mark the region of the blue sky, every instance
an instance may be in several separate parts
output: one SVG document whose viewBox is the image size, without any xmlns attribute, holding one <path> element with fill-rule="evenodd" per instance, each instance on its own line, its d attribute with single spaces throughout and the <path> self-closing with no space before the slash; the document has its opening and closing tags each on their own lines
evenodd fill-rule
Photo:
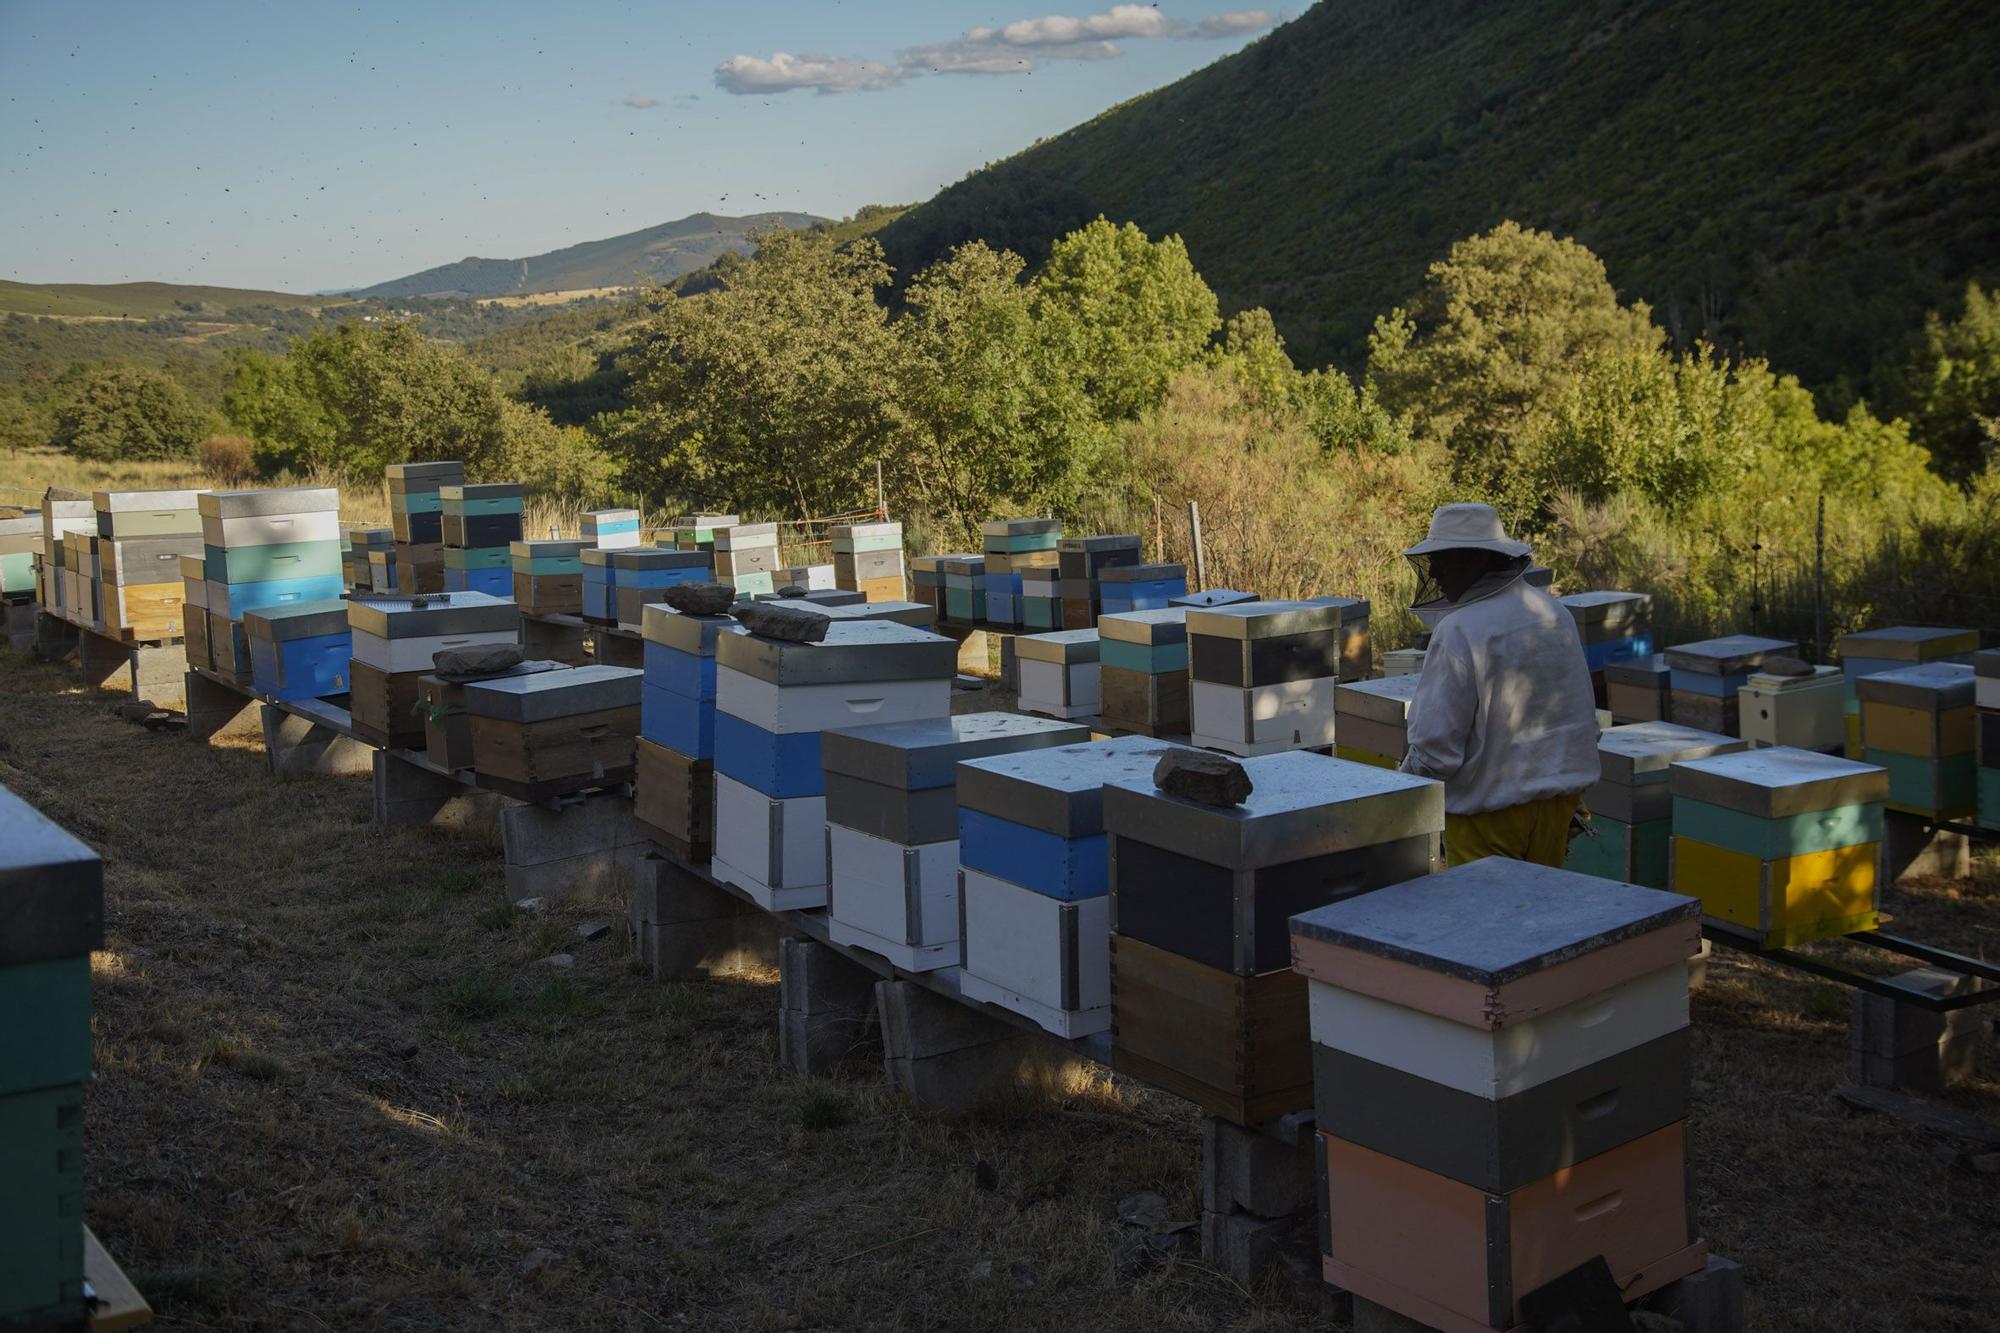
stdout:
<svg viewBox="0 0 2000 1333">
<path fill-rule="evenodd" d="M 0 275 L 27 281 L 109 282 L 149 279 L 303 291 L 372 283 L 470 255 L 514 258 L 707 210 L 732 214 L 781 208 L 843 217 L 864 204 L 918 201 L 981 165 L 1239 49 L 1281 16 L 1230 0 L 1054 7 L 1046 0 L 619 2 L 360 3 L 212 3 L 205 0 L 0 0 Z"/>
</svg>

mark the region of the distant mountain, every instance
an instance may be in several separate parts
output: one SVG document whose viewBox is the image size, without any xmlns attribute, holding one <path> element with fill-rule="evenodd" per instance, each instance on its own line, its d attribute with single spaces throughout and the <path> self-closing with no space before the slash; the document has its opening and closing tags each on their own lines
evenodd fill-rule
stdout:
<svg viewBox="0 0 2000 1333">
<path fill-rule="evenodd" d="M 474 257 L 347 293 L 353 296 L 379 298 L 437 296 L 483 298 L 628 287 L 671 280 L 708 266 L 728 250 L 746 254 L 753 248 L 749 233 L 777 226 L 803 229 L 823 220 L 811 214 L 769 211 L 739 218 L 703 213 L 636 232 L 579 244 L 523 259 L 490 259 Z"/>
<path fill-rule="evenodd" d="M 1864 374 L 1886 348 L 1918 329 L 1925 311 L 1955 305 L 1967 280 L 2000 280 L 2000 98 L 1993 95 L 2000 8 L 1989 0 L 1596 0 L 1434 0 L 1326 0 L 1234 55 L 967 177 L 878 233 L 901 278 L 975 237 L 1041 263 L 1055 238 L 1102 213 L 1158 236 L 1177 232 L 1227 308 L 1265 305 L 1303 362 L 1359 362 L 1373 318 L 1418 293 L 1427 267 L 1457 240 L 1508 219 L 1575 237 L 1601 255 L 1622 295 L 1648 300 L 1673 334 L 1764 352 L 1817 385 Z"/>
<path fill-rule="evenodd" d="M 316 309 L 346 304 L 340 297 L 301 295 L 262 290 L 154 282 L 137 282 L 113 284 L 29 283 L 0 280 L 0 312 L 50 316 L 147 319 L 179 315 L 192 317 L 257 306 Z"/>
</svg>

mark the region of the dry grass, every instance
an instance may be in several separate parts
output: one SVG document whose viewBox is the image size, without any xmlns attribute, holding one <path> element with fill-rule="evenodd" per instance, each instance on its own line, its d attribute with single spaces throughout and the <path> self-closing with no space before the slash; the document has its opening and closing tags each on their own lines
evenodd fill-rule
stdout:
<svg viewBox="0 0 2000 1333">
<path fill-rule="evenodd" d="M 1190 1258 L 1129 1283 L 1115 1276 L 1118 1199 L 1148 1189 L 1197 1213 L 1198 1121 L 1173 1099 L 1098 1084 L 961 1119 L 920 1116 L 892 1095 L 866 1052 L 838 1077 L 798 1079 L 775 1066 L 774 981 L 655 986 L 638 973 L 621 933 L 582 945 L 573 925 L 623 910 L 600 902 L 528 918 L 507 907 L 495 850 L 427 831 L 376 829 L 365 779 L 271 779 L 255 747 L 210 748 L 117 721 L 106 697 L 79 691 L 58 670 L 0 662 L 0 780 L 99 848 L 106 858 L 109 940 L 96 962 L 97 1072 L 87 1110 L 89 1221 L 159 1307 L 164 1327 L 521 1328 L 1300 1329 L 1325 1325 L 1267 1292 L 1244 1292 Z M 1845 1078 L 1845 996 L 1831 988 L 1725 958 L 1697 1000 L 1695 1155 L 1701 1218 L 1718 1251 L 1746 1264 L 1754 1329 L 1984 1329 L 1999 1304 L 2000 1178 L 1959 1174 L 1934 1157 L 1925 1134 L 1889 1119 L 1845 1116 L 1830 1094 Z M 1898 909 L 1911 933 L 1994 955 L 2000 874 L 1989 864 L 1976 882 L 1909 893 Z M 2000 1117 L 1991 1052 L 1981 1082 L 1951 1100 Z M 566 973 L 538 960 L 560 949 L 578 959 Z M 980 1188 L 974 1164 L 997 1167 L 998 1188 Z"/>
</svg>

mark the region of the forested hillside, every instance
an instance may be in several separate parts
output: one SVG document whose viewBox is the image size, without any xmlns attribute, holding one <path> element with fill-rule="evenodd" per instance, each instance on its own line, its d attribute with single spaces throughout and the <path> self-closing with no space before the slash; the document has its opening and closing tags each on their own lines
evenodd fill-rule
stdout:
<svg viewBox="0 0 2000 1333">
<path fill-rule="evenodd" d="M 1856 386 L 1919 330 L 1924 312 L 1955 303 L 1967 281 L 2000 278 L 2000 100 L 1993 96 L 2000 7 L 1977 0 L 1860 0 L 1838 5 L 1787 0 L 1745 6 L 1722 0 L 1516 0 L 1506 3 L 1327 0 L 1237 55 L 966 178 L 879 233 L 892 266 L 906 276 L 973 237 L 1042 262 L 1053 241 L 1099 213 L 1158 235 L 1178 233 L 1227 308 L 1268 307 L 1300 361 L 1360 366 L 1374 317 L 1413 298 L 1452 242 L 1508 219 L 1577 238 L 1602 257 L 1625 296 L 1649 302 L 1669 335 L 1762 354 L 1823 390 L 1845 378 Z"/>
</svg>

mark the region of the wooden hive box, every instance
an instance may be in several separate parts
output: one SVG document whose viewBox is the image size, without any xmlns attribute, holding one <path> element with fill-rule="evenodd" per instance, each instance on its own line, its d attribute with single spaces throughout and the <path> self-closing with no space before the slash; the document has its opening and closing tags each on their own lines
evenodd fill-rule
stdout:
<svg viewBox="0 0 2000 1333">
<path fill-rule="evenodd" d="M 641 670 L 606 666 L 589 666 L 466 683 L 464 697 L 471 724 L 474 766 L 481 783 L 528 801 L 628 780 L 632 774 L 640 717 Z"/>
</svg>

